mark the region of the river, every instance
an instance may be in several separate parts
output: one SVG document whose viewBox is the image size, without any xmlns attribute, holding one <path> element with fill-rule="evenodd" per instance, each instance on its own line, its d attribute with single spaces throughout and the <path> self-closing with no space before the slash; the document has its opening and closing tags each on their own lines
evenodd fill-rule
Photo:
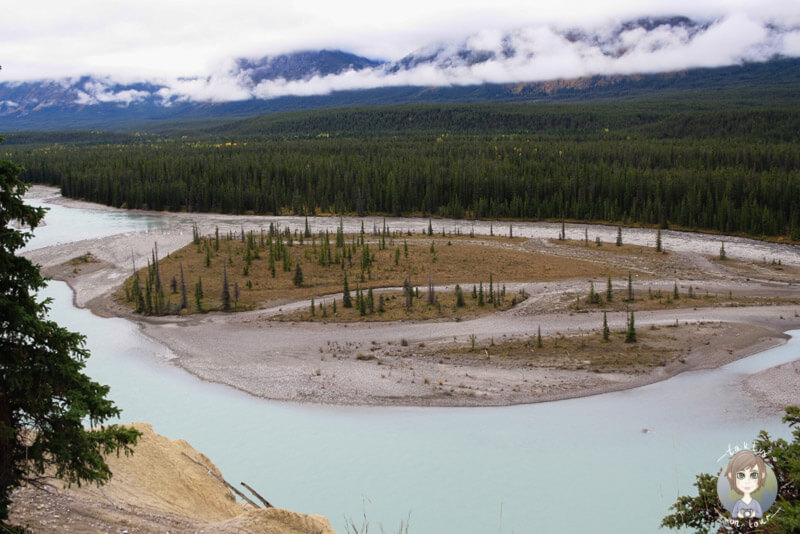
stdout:
<svg viewBox="0 0 800 534">
<path fill-rule="evenodd" d="M 346 517 L 361 526 L 366 516 L 370 532 L 396 532 L 400 522 L 410 518 L 410 533 L 640 532 L 654 532 L 678 494 L 692 494 L 695 473 L 717 471 L 727 460 L 720 460 L 729 445 L 752 441 L 761 429 L 789 438 L 779 419 L 761 420 L 743 402 L 736 385 L 743 376 L 799 357 L 797 337 L 785 345 L 712 371 L 685 373 L 663 382 L 627 391 L 558 402 L 497 408 L 421 408 L 324 406 L 266 401 L 223 386 L 202 381 L 171 364 L 171 351 L 142 335 L 134 323 L 120 319 L 104 319 L 73 306 L 71 290 L 63 283 L 53 282 L 42 295 L 54 298 L 50 316 L 62 325 L 85 334 L 92 355 L 87 364 L 87 374 L 111 387 L 110 396 L 123 411 L 121 421 L 150 421 L 157 432 L 173 439 L 184 439 L 211 458 L 234 485 L 244 480 L 278 507 L 327 516 L 336 530 L 345 533 Z M 29 249 L 101 235 L 156 229 L 170 222 L 166 217 L 53 206 Z"/>
</svg>

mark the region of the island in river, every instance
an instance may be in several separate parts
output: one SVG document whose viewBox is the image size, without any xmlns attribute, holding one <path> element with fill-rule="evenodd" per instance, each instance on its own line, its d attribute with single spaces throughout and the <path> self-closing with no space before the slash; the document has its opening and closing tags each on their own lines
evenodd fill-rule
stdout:
<svg viewBox="0 0 800 534">
<path fill-rule="evenodd" d="M 311 218 L 313 233 L 342 229 L 349 237 L 359 234 L 361 227 L 388 227 L 417 237 L 435 228 L 425 242 L 441 251 L 456 236 L 470 234 L 473 244 L 499 246 L 488 234 L 514 234 L 501 246 L 553 262 L 549 275 L 493 272 L 493 283 L 505 293 L 526 296 L 505 309 L 455 317 L 344 321 L 305 317 L 313 295 L 318 304 L 341 297 L 341 293 L 307 294 L 297 300 L 283 296 L 250 306 L 246 311 L 147 316 L 135 313 L 119 296 L 122 285 L 132 275 L 132 264 L 144 266 L 156 248 L 161 259 L 191 245 L 196 234 L 208 236 L 269 228 L 270 223 L 303 232 L 304 218 L 157 213 L 170 221 L 164 229 L 85 240 L 25 252 L 48 276 L 67 281 L 75 292 L 75 303 L 103 316 L 122 316 L 139 323 L 145 334 L 171 348 L 177 365 L 206 380 L 223 383 L 263 398 L 335 404 L 448 406 L 485 406 L 539 402 L 594 394 L 648 384 L 687 370 L 716 367 L 782 342 L 786 331 L 800 326 L 800 252 L 796 246 L 736 238 L 664 231 L 661 238 L 666 254 L 655 253 L 656 229 L 625 229 L 625 247 L 615 247 L 616 227 L 538 223 L 509 223 L 416 219 L 357 219 Z M 795 362 L 747 378 L 741 390 L 766 412 L 779 414 L 787 403 L 800 403 L 800 366 Z M 31 195 L 72 207 L 113 210 L 60 197 L 54 189 L 36 188 Z M 590 288 L 603 295 L 609 275 L 616 293 L 613 302 L 587 302 Z M 635 310 L 636 343 L 623 342 L 631 316 L 628 310 Z M 442 295 L 452 292 L 457 280 L 447 280 L 435 290 Z M 376 250 L 381 238 L 370 233 L 365 236 Z M 608 343 L 602 337 L 604 314 L 610 331 Z M 428 276 L 414 282 L 425 294 Z M 720 243 L 724 240 L 727 259 L 719 260 Z M 625 304 L 629 281 L 634 298 Z M 475 280 L 463 280 L 462 287 L 471 289 Z"/>
</svg>

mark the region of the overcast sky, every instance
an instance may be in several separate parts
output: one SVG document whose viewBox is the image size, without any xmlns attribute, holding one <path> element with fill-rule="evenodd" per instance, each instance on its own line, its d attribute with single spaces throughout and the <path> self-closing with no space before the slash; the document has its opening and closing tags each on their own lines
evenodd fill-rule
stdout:
<svg viewBox="0 0 800 534">
<path fill-rule="evenodd" d="M 735 21 L 727 24 L 727 40 L 718 37 L 706 47 L 735 48 L 740 38 L 748 47 L 756 22 L 772 21 L 794 27 L 796 36 L 779 44 L 781 52 L 800 55 L 800 0 L 457 0 L 409 0 L 386 2 L 371 0 L 297 0 L 276 2 L 272 0 L 131 0 L 33 0 L 6 2 L 0 14 L 0 82 L 85 75 L 109 75 L 121 81 L 213 75 L 229 69 L 231 57 L 254 57 L 317 48 L 341 49 L 372 58 L 395 60 L 436 41 L 461 41 L 471 35 L 491 37 L 507 31 L 555 25 L 559 27 L 592 27 L 646 15 L 684 15 L 710 21 Z M 698 54 L 696 49 L 673 50 L 671 61 L 676 63 L 676 55 Z M 514 76 L 494 74 L 500 81 Z M 555 63 L 563 59 L 554 54 Z"/>
</svg>

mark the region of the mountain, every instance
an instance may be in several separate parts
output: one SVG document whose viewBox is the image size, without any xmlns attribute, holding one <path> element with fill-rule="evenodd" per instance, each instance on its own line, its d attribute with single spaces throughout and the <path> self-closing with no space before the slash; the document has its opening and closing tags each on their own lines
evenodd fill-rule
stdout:
<svg viewBox="0 0 800 534">
<path fill-rule="evenodd" d="M 348 71 L 358 71 L 369 68 L 377 68 L 384 63 L 337 50 L 322 50 L 320 51 L 308 51 L 256 59 L 239 58 L 235 61 L 236 67 L 233 72 L 236 77 L 245 81 L 249 86 L 254 87 L 266 80 L 276 80 L 281 79 L 289 81 L 307 80 L 316 76 L 338 75 Z"/>
<path fill-rule="evenodd" d="M 127 129 L 158 121 L 229 116 L 238 117 L 282 111 L 345 106 L 432 102 L 530 102 L 627 98 L 661 92 L 735 87 L 790 86 L 797 83 L 798 60 L 793 58 L 792 39 L 800 29 L 765 23 L 743 35 L 741 21 L 698 21 L 684 17 L 644 18 L 591 28 L 526 27 L 503 33 L 484 32 L 456 42 L 434 43 L 393 62 L 372 59 L 339 50 L 306 51 L 259 58 L 236 58 L 227 69 L 204 76 L 122 83 L 110 77 L 90 76 L 68 79 L 0 83 L 0 131 L 75 129 Z M 719 46 L 733 32 L 737 46 Z"/>
</svg>

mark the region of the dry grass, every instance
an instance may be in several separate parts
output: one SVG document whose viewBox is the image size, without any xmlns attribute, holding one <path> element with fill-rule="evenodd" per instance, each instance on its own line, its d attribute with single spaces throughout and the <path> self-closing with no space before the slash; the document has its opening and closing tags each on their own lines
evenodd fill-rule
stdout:
<svg viewBox="0 0 800 534">
<path fill-rule="evenodd" d="M 429 236 L 409 236 L 401 234 L 383 238 L 370 235 L 364 236 L 365 244 L 360 245 L 360 235 L 345 235 L 345 245 L 350 257 L 339 262 L 345 251 L 335 247 L 335 233 L 330 236 L 332 264 L 320 265 L 319 258 L 322 240 L 319 236 L 301 241 L 294 232 L 291 245 L 286 247 L 291 267 L 286 271 L 281 260 L 275 261 L 275 276 L 271 272 L 268 252 L 263 234 L 257 236 L 259 257 L 251 261 L 249 269 L 245 270 L 245 246 L 240 239 L 220 237 L 218 246 L 215 237 L 203 238 L 199 244 L 191 244 L 159 260 L 158 265 L 168 309 L 175 313 L 181 300 L 181 265 L 189 307 L 180 313 L 196 313 L 194 286 L 201 280 L 204 296 L 201 302 L 202 311 L 220 309 L 222 304 L 223 271 L 227 272 L 232 308 L 242 310 L 335 294 L 341 296 L 345 271 L 352 294 L 357 288 L 400 288 L 408 278 L 412 286 L 426 287 L 430 279 L 434 285 L 461 283 L 466 293 L 471 291 L 471 285 L 482 283 L 487 291 L 490 278 L 496 282 L 545 281 L 622 274 L 616 271 L 606 272 L 595 263 L 531 252 L 520 247 L 524 239 L 503 237 Z M 120 302 L 125 302 L 132 283 L 130 278 L 116 296 Z M 304 282 L 299 288 L 293 282 L 297 262 L 301 265 Z M 360 268 L 367 247 L 372 260 L 369 269 Z M 139 271 L 140 280 L 145 280 L 148 271 L 145 267 Z M 238 301 L 234 297 L 234 286 L 238 286 Z M 450 305 L 442 301 L 441 307 L 446 308 Z"/>
<path fill-rule="evenodd" d="M 565 303 L 568 310 L 577 312 L 586 311 L 644 311 L 688 308 L 729 307 L 800 304 L 800 299 L 796 298 L 765 297 L 736 295 L 731 292 L 727 294 L 711 293 L 699 286 L 692 286 L 691 290 L 685 287 L 680 287 L 676 298 L 674 290 L 666 291 L 662 290 L 634 291 L 634 300 L 628 300 L 628 289 L 621 290 L 618 283 L 612 287 L 613 301 L 607 301 L 607 286 L 604 282 L 602 285 L 595 284 L 595 290 L 598 294 L 599 302 L 590 303 L 590 286 L 587 282 L 586 292 L 577 296 L 565 296 Z"/>
<path fill-rule="evenodd" d="M 748 261 L 732 259 L 721 260 L 718 258 L 712 258 L 711 262 L 725 270 L 739 276 L 778 281 L 795 283 L 800 282 L 800 267 L 791 265 L 783 265 L 778 258 L 765 258 L 761 261 Z"/>
<path fill-rule="evenodd" d="M 624 244 L 618 246 L 614 243 L 604 242 L 598 247 L 594 241 L 589 241 L 587 245 L 584 241 L 572 240 L 563 240 L 552 239 L 548 240 L 551 244 L 576 248 L 587 249 L 608 254 L 623 256 L 634 259 L 664 259 L 669 256 L 669 251 L 658 252 L 654 247 L 650 247 L 638 245 Z"/>
<path fill-rule="evenodd" d="M 493 302 L 488 302 L 488 287 L 483 305 L 479 305 L 479 299 L 472 297 L 472 286 L 462 289 L 464 306 L 457 306 L 455 291 L 435 291 L 434 304 L 429 304 L 427 288 L 419 290 L 411 300 L 412 304 L 410 308 L 406 308 L 406 299 L 404 291 L 375 292 L 373 298 L 373 307 L 365 306 L 365 312 L 362 316 L 360 308 L 355 304 L 356 298 L 353 293 L 353 308 L 343 308 L 341 294 L 314 302 L 315 310 L 312 315 L 310 304 L 306 309 L 292 313 L 279 315 L 273 318 L 281 320 L 294 321 L 350 322 L 361 321 L 430 320 L 440 319 L 457 320 L 467 319 L 509 309 L 528 297 L 519 293 L 502 295 Z M 379 311 L 379 298 L 383 296 L 383 311 Z M 334 299 L 337 306 L 334 312 Z M 366 290 L 363 296 L 366 300 Z"/>
<path fill-rule="evenodd" d="M 637 329 L 637 343 L 624 343 L 625 331 L 612 331 L 608 341 L 604 341 L 600 331 L 578 335 L 558 335 L 543 337 L 539 347 L 536 334 L 521 340 L 506 341 L 495 344 L 485 343 L 453 350 L 449 355 L 460 358 L 492 359 L 494 363 L 569 370 L 587 370 L 597 372 L 643 373 L 682 359 L 687 353 L 685 340 L 689 335 L 701 344 L 697 325 Z M 433 356 L 440 357 L 443 353 L 439 351 Z"/>
</svg>

